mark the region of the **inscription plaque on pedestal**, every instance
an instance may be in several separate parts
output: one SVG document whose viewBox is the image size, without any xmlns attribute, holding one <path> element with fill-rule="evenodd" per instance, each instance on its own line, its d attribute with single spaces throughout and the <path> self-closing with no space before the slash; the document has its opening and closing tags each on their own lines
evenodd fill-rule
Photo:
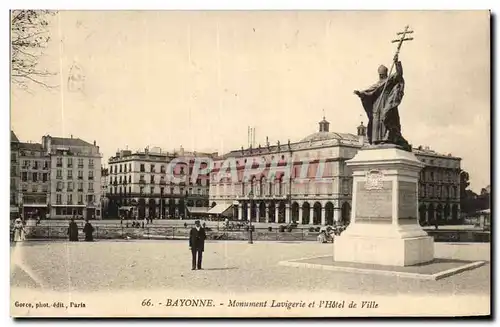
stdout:
<svg viewBox="0 0 500 327">
<path fill-rule="evenodd" d="M 373 188 L 373 184 L 362 182 L 357 182 L 356 205 L 356 210 L 355 215 L 356 222 L 363 223 L 383 223 L 392 224 L 392 181 L 380 181 L 377 188 Z"/>
<path fill-rule="evenodd" d="M 398 224 L 413 224 L 417 223 L 417 188 L 416 190 L 417 184 L 414 182 L 400 181 L 398 184 L 398 197 L 399 201 L 398 206 Z"/>
</svg>

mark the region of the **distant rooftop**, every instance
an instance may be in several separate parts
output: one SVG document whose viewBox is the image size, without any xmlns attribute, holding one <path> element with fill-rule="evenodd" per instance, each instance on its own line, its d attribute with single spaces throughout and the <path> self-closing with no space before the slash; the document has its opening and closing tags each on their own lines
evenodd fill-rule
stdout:
<svg viewBox="0 0 500 327">
<path fill-rule="evenodd" d="M 19 148 L 20 150 L 39 151 L 43 151 L 43 147 L 41 143 L 30 143 L 22 142 L 20 143 L 19 144 Z"/>
<path fill-rule="evenodd" d="M 93 146 L 93 144 L 87 142 L 79 138 L 72 138 L 54 137 L 50 136 L 52 145 L 71 146 Z"/>
<path fill-rule="evenodd" d="M 14 132 L 11 130 L 11 134 L 10 139 L 11 137 L 11 142 L 17 142 L 15 143 L 19 142 L 19 140 Z"/>
</svg>

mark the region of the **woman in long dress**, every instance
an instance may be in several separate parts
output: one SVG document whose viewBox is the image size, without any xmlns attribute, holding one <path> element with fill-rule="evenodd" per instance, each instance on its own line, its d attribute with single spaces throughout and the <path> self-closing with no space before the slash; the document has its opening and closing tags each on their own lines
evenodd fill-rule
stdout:
<svg viewBox="0 0 500 327">
<path fill-rule="evenodd" d="M 74 219 L 71 219 L 70 223 L 69 224 L 68 231 L 69 241 L 78 241 L 78 227 Z"/>
<path fill-rule="evenodd" d="M 83 231 L 85 234 L 85 241 L 93 241 L 93 236 L 94 228 L 91 223 L 87 220 L 86 219 L 86 223 L 83 229 Z"/>
<path fill-rule="evenodd" d="M 19 218 L 18 217 L 15 221 L 14 228 L 14 242 L 18 242 L 26 240 L 25 239 L 25 233 L 24 226 L 21 219 Z"/>
</svg>

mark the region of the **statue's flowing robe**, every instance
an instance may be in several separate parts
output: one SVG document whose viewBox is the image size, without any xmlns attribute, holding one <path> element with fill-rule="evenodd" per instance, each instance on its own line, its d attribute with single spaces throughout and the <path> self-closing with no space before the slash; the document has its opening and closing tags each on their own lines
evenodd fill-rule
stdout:
<svg viewBox="0 0 500 327">
<path fill-rule="evenodd" d="M 397 144 L 406 148 L 408 144 L 401 134 L 401 128 L 398 110 L 398 107 L 401 102 L 404 95 L 404 85 L 403 72 L 401 62 L 395 62 L 396 72 L 387 78 L 379 80 L 378 82 L 367 89 L 360 92 L 361 101 L 369 120 L 367 128 L 367 134 L 370 144 L 389 143 Z"/>
</svg>

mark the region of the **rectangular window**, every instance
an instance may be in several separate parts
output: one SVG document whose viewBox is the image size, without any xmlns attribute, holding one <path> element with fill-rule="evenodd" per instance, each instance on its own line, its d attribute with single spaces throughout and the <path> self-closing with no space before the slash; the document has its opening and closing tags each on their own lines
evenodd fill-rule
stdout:
<svg viewBox="0 0 500 327">
<path fill-rule="evenodd" d="M 94 160 L 93 159 L 89 159 L 88 164 L 90 169 L 93 169 L 94 165 Z"/>
<path fill-rule="evenodd" d="M 145 172 L 145 165 L 144 164 L 140 164 L 140 172 Z"/>
<path fill-rule="evenodd" d="M 88 189 L 90 190 L 88 191 L 93 191 L 94 190 L 93 185 L 93 183 L 89 183 L 88 185 L 89 185 Z"/>
<path fill-rule="evenodd" d="M 28 176 L 27 172 L 22 172 L 22 181 L 25 182 L 26 182 L 28 177 L 26 176 Z"/>
<path fill-rule="evenodd" d="M 83 204 L 83 196 L 84 195 L 80 194 L 78 196 L 78 204 Z"/>
<path fill-rule="evenodd" d="M 72 204 L 73 200 L 72 202 L 72 194 L 68 194 L 67 197 L 67 204 Z"/>
<path fill-rule="evenodd" d="M 155 183 L 154 176 L 155 175 L 151 175 L 150 180 L 150 184 L 154 184 Z"/>
<path fill-rule="evenodd" d="M 73 192 L 73 182 L 68 182 L 67 185 L 67 190 L 71 192 L 72 190 Z"/>
<path fill-rule="evenodd" d="M 56 157 L 56 166 L 58 167 L 62 167 L 63 163 L 62 165 L 62 158 L 58 157 L 57 159 Z"/>
<path fill-rule="evenodd" d="M 61 194 L 57 194 L 56 197 L 56 202 L 57 204 L 61 204 L 62 202 L 62 196 Z"/>
<path fill-rule="evenodd" d="M 35 170 L 39 169 L 38 161 L 34 161 L 34 168 Z"/>
<path fill-rule="evenodd" d="M 42 176 L 42 180 L 43 182 L 47 182 L 48 180 L 48 174 L 47 173 L 43 173 Z"/>
<path fill-rule="evenodd" d="M 92 203 L 94 199 L 94 196 L 92 195 L 87 195 L 87 201 L 88 203 Z"/>
<path fill-rule="evenodd" d="M 91 169 L 89 172 L 89 177 L 88 175 L 89 180 L 93 180 L 94 178 L 93 172 Z"/>
<path fill-rule="evenodd" d="M 84 171 L 80 170 L 78 172 L 78 179 L 83 179 L 83 172 Z"/>
<path fill-rule="evenodd" d="M 38 173 L 33 173 L 32 178 L 33 178 L 33 182 L 37 182 L 38 180 Z"/>
<path fill-rule="evenodd" d="M 150 193 L 153 194 L 154 194 L 154 190 L 155 188 L 154 187 L 150 187 Z"/>
<path fill-rule="evenodd" d="M 155 172 L 155 165 L 153 164 L 150 165 L 150 170 L 151 172 Z"/>
<path fill-rule="evenodd" d="M 140 189 L 140 193 L 141 195 L 144 194 L 144 187 L 141 186 Z"/>
<path fill-rule="evenodd" d="M 78 191 L 82 192 L 83 190 L 83 182 L 79 182 L 78 187 Z"/>
<path fill-rule="evenodd" d="M 73 158 L 67 158 L 67 167 L 70 168 L 73 166 Z"/>
</svg>

